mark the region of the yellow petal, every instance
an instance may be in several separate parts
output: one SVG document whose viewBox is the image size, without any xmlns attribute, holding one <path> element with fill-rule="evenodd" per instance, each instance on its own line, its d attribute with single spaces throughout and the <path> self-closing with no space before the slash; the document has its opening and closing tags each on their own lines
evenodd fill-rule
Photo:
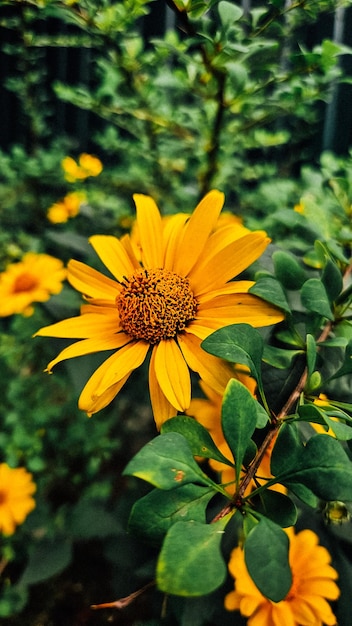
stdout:
<svg viewBox="0 0 352 626">
<path fill-rule="evenodd" d="M 205 254 L 204 262 L 199 262 L 190 274 L 189 278 L 193 289 L 197 296 L 210 290 L 217 289 L 225 283 L 239 274 L 260 257 L 270 242 L 270 240 L 261 230 L 247 235 L 231 243 L 211 257 Z"/>
<path fill-rule="evenodd" d="M 284 319 L 284 314 L 279 309 L 259 298 L 250 294 L 238 294 L 238 297 L 233 301 L 232 310 L 233 321 L 230 323 L 246 323 L 256 327 L 266 326 L 278 323 Z M 211 320 L 216 317 L 215 310 L 212 314 L 210 307 L 207 313 L 208 315 L 206 318 L 205 310 L 202 306 L 201 315 L 197 316 L 197 322 L 204 323 Z"/>
<path fill-rule="evenodd" d="M 154 417 L 157 429 L 159 430 L 165 421 L 176 415 L 177 411 L 173 405 L 168 401 L 161 389 L 156 377 L 155 368 L 155 348 L 154 348 L 151 356 L 149 370 L 149 387 L 151 403 Z"/>
<path fill-rule="evenodd" d="M 120 325 L 117 310 L 112 310 L 110 315 L 91 314 L 89 313 L 58 322 L 42 328 L 36 332 L 34 336 L 44 336 L 64 338 L 84 339 L 92 337 L 96 337 L 103 336 L 109 333 L 113 335 L 120 330 Z"/>
<path fill-rule="evenodd" d="M 46 371 L 50 373 L 53 367 L 64 360 L 77 357 L 102 351 L 114 350 L 120 348 L 125 345 L 130 341 L 130 337 L 122 332 L 116 335 L 110 335 L 106 337 L 101 337 L 92 339 L 85 339 L 69 346 L 60 352 L 59 355 L 48 364 Z"/>
<path fill-rule="evenodd" d="M 193 212 L 185 226 L 182 238 L 178 247 L 173 270 L 181 276 L 187 276 L 197 261 L 204 248 L 211 233 L 214 228 L 224 203 L 224 194 L 216 190 L 212 190 L 204 197 Z"/>
<path fill-rule="evenodd" d="M 218 393 L 223 394 L 228 382 L 233 376 L 233 368 L 227 363 L 218 358 L 208 354 L 200 347 L 200 339 L 189 333 L 179 335 L 178 340 L 183 355 L 189 367 L 200 375 L 201 379 Z"/>
<path fill-rule="evenodd" d="M 137 215 L 137 221 L 139 230 L 143 262 L 144 266 L 148 268 L 161 268 L 163 263 L 162 242 L 162 223 L 159 210 L 154 200 L 149 196 L 141 194 L 134 194 L 133 197 L 136 205 Z"/>
<path fill-rule="evenodd" d="M 105 363 L 109 362 L 109 366 L 105 368 L 105 371 L 95 391 L 95 395 L 99 396 L 110 386 L 118 382 L 127 374 L 140 366 L 144 361 L 149 348 L 149 343 L 142 341 L 138 341 L 127 344 L 110 357 Z"/>
<path fill-rule="evenodd" d="M 189 406 L 191 398 L 191 387 L 189 370 L 177 343 L 172 339 L 162 341 L 154 348 L 155 356 L 154 364 L 156 377 L 162 391 L 170 403 L 179 411 L 183 411 Z"/>
<path fill-rule="evenodd" d="M 297 622 L 294 618 L 289 602 L 285 601 L 282 601 L 277 603 L 272 606 L 272 626 L 297 626 Z"/>
<path fill-rule="evenodd" d="M 163 267 L 168 270 L 172 271 L 175 265 L 175 260 L 177 257 L 177 252 L 182 230 L 184 227 L 185 223 L 190 216 L 186 214 L 179 213 L 172 216 L 166 221 L 163 232 L 163 244 L 164 252 Z"/>
<path fill-rule="evenodd" d="M 230 296 L 234 294 L 243 293 L 247 293 L 250 288 L 255 284 L 255 281 L 248 281 L 243 280 L 239 281 L 232 281 L 225 284 L 221 287 L 215 290 L 211 290 L 201 295 L 197 296 L 197 300 L 200 305 L 205 304 L 209 301 L 218 297 L 219 296 Z M 229 304 L 233 301 L 229 299 Z"/>
<path fill-rule="evenodd" d="M 91 396 L 92 391 L 95 387 L 95 383 L 91 380 L 96 373 L 96 371 L 89 380 L 81 393 L 78 404 L 79 408 L 87 413 L 89 417 L 107 406 L 115 397 L 126 382 L 130 375 L 130 372 L 118 382 L 107 389 L 99 396 Z"/>
<path fill-rule="evenodd" d="M 97 270 L 91 268 L 85 264 L 75 260 L 71 260 L 68 264 L 68 279 L 70 283 L 76 290 L 85 295 L 95 298 L 99 298 L 111 300 L 114 302 L 119 291 L 119 285 L 113 280 L 107 277 Z"/>
<path fill-rule="evenodd" d="M 94 235 L 89 240 L 98 255 L 104 264 L 111 273 L 118 281 L 122 282 L 126 276 L 128 277 L 134 273 L 135 267 L 128 255 L 125 248 L 117 238 L 113 236 L 101 235 Z"/>
</svg>

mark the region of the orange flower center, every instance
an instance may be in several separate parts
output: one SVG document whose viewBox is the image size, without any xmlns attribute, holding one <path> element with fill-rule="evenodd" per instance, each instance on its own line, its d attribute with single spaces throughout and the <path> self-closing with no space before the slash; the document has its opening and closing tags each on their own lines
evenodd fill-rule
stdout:
<svg viewBox="0 0 352 626">
<path fill-rule="evenodd" d="M 1 490 L 0 491 L 0 505 L 4 504 L 5 503 L 7 499 L 7 495 L 5 491 Z"/>
<path fill-rule="evenodd" d="M 32 275 L 28 273 L 24 272 L 17 277 L 14 283 L 13 288 L 13 293 L 17 293 L 31 291 L 38 285 L 38 280 Z"/>
<path fill-rule="evenodd" d="M 124 331 L 136 339 L 142 339 L 152 344 L 156 344 L 163 340 L 172 338 L 185 329 L 188 323 L 194 319 L 197 311 L 197 303 L 190 286 L 189 280 L 165 269 L 147 270 L 143 269 L 136 272 L 122 283 L 123 291 L 116 297 L 116 304 L 119 312 L 121 325 Z"/>
</svg>

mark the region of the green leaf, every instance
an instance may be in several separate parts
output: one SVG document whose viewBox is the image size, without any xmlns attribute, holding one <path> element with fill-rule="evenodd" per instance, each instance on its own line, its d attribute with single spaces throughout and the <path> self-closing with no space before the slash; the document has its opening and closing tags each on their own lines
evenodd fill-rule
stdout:
<svg viewBox="0 0 352 626">
<path fill-rule="evenodd" d="M 297 483 L 304 485 L 320 498 L 327 501 L 337 499 L 344 501 L 352 500 L 352 463 L 339 442 L 335 439 L 324 434 L 312 436 L 305 445 L 298 440 L 295 424 L 286 425 L 282 426 L 271 456 L 271 471 L 280 483 L 287 485 Z"/>
<path fill-rule="evenodd" d="M 297 510 L 295 505 L 289 497 L 277 491 L 270 489 L 266 489 L 259 494 L 251 498 L 256 510 L 261 514 L 266 516 L 272 521 L 282 527 L 289 527 L 295 525 L 297 518 Z"/>
<path fill-rule="evenodd" d="M 233 463 L 225 457 L 215 445 L 209 433 L 204 426 L 203 426 L 192 417 L 181 416 L 177 416 L 168 420 L 162 425 L 161 432 L 162 434 L 170 432 L 177 432 L 184 436 L 187 440 L 194 456 L 198 456 L 206 458 L 210 458 L 233 467 Z"/>
<path fill-rule="evenodd" d="M 279 602 L 285 598 L 292 584 L 292 575 L 288 560 L 289 540 L 287 535 L 279 526 L 268 519 L 263 517 L 260 521 L 251 531 L 247 537 L 244 546 L 245 561 L 249 573 L 255 584 L 263 595 L 274 602 Z"/>
<path fill-rule="evenodd" d="M 255 295 L 289 313 L 292 313 L 284 291 L 279 281 L 277 281 L 274 277 L 268 276 L 261 276 L 249 290 L 249 293 Z"/>
<path fill-rule="evenodd" d="M 218 9 L 221 22 L 222 26 L 226 28 L 230 27 L 233 23 L 239 20 L 242 16 L 243 12 L 242 8 L 229 2 L 225 0 L 222 0 L 218 5 Z"/>
<path fill-rule="evenodd" d="M 178 433 L 174 432 L 170 432 L 157 437 L 145 445 L 133 458 L 128 464 L 123 472 L 123 475 L 132 475 L 140 478 L 148 482 L 161 489 L 173 489 L 185 484 L 194 482 L 204 484 L 209 486 L 213 483 L 201 470 L 194 459 L 192 451 L 186 439 Z"/>
<path fill-rule="evenodd" d="M 302 287 L 301 294 L 302 305 L 309 311 L 316 313 L 327 319 L 331 320 L 335 319 L 330 307 L 329 299 L 323 283 L 318 278 L 311 278 L 306 281 Z"/>
<path fill-rule="evenodd" d="M 66 568 L 70 564 L 72 556 L 72 542 L 65 537 L 59 537 L 57 534 L 54 539 L 44 538 L 38 542 L 34 549 L 30 554 L 28 563 L 18 583 L 19 586 L 34 584 L 47 580 L 53 576 L 58 574 Z"/>
<path fill-rule="evenodd" d="M 331 376 L 331 380 L 335 379 L 342 376 L 352 373 L 352 341 L 350 341 L 346 347 L 344 362 L 337 372 L 336 372 Z"/>
<path fill-rule="evenodd" d="M 322 281 L 323 283 L 330 301 L 330 302 L 334 302 L 337 298 L 341 292 L 343 288 L 343 282 L 340 270 L 334 262 L 330 259 L 328 259 L 322 273 Z"/>
<path fill-rule="evenodd" d="M 227 569 L 221 553 L 221 542 L 225 527 L 231 515 L 211 524 L 202 524 L 196 521 L 176 522 L 169 530 L 164 541 L 157 563 L 156 574 L 157 586 L 163 592 L 188 597 L 205 595 L 215 590 L 225 581 Z"/>
<path fill-rule="evenodd" d="M 247 324 L 233 324 L 217 330 L 208 337 L 202 342 L 201 347 L 207 352 L 233 363 L 241 364 L 248 367 L 252 376 L 259 382 L 261 379 L 261 362 L 263 351 L 263 340 L 259 332 L 251 326 Z"/>
<path fill-rule="evenodd" d="M 315 366 L 317 354 L 317 350 L 316 343 L 314 338 L 311 334 L 307 334 L 306 340 L 307 358 L 307 362 L 308 376 L 311 376 L 313 374 Z"/>
<path fill-rule="evenodd" d="M 264 348 L 263 361 L 274 367 L 278 369 L 286 369 L 290 367 L 293 359 L 298 355 L 304 352 L 301 350 L 292 350 L 279 348 L 269 345 L 265 345 Z"/>
<path fill-rule="evenodd" d="M 214 495 L 214 489 L 192 484 L 187 484 L 176 489 L 165 492 L 158 489 L 153 490 L 145 496 L 139 499 L 133 506 L 129 520 L 129 531 L 139 536 L 146 536 L 151 541 L 158 544 L 172 525 L 178 521 L 195 521 L 205 524 L 206 520 L 205 511 L 208 503 Z"/>
<path fill-rule="evenodd" d="M 292 254 L 279 250 L 273 253 L 272 258 L 275 270 L 275 274 L 280 283 L 287 289 L 292 290 L 297 290 L 301 288 L 306 279 L 306 273 L 304 270 Z"/>
<path fill-rule="evenodd" d="M 236 379 L 231 379 L 226 388 L 223 399 L 221 419 L 224 436 L 234 456 L 237 482 L 239 481 L 242 466 L 246 451 L 250 443 L 252 435 L 256 427 L 257 420 L 256 401 L 246 387 Z"/>
</svg>

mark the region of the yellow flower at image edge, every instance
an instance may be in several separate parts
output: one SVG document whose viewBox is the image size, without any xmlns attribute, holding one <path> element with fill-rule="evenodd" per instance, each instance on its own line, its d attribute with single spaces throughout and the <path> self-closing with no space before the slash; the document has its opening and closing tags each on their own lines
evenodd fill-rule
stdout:
<svg viewBox="0 0 352 626">
<path fill-rule="evenodd" d="M 14 533 L 17 525 L 22 524 L 28 515 L 35 507 L 35 501 L 32 496 L 36 490 L 36 487 L 32 480 L 32 475 L 23 468 L 11 468 L 5 463 L 0 463 L 0 532 L 6 535 L 10 535 Z"/>
<path fill-rule="evenodd" d="M 270 241 L 264 232 L 258 231 L 239 237 L 233 226 L 216 227 L 224 200 L 224 195 L 214 189 L 199 203 L 192 215 L 177 214 L 164 221 L 152 197 L 136 194 L 135 198 L 140 249 L 139 259 L 134 252 L 131 240 L 128 234 L 120 240 L 112 236 L 96 235 L 89 240 L 96 252 L 114 278 L 110 278 L 80 262 L 72 260 L 68 266 L 68 278 L 73 287 L 84 295 L 88 303 L 82 306 L 81 315 L 40 329 L 36 335 L 77 339 L 81 340 L 66 348 L 48 366 L 48 372 L 62 360 L 100 351 L 110 350 L 114 353 L 102 363 L 89 379 L 80 396 L 79 406 L 89 414 L 93 414 L 109 404 L 120 390 L 132 372 L 142 364 L 150 349 L 149 386 L 153 412 L 158 428 L 166 420 L 189 406 L 191 398 L 191 382 L 189 368 L 197 373 L 212 388 L 222 394 L 233 371 L 229 365 L 203 351 L 200 346 L 202 340 L 216 329 L 233 323 L 246 322 L 255 326 L 270 325 L 284 319 L 281 312 L 260 299 L 247 293 L 253 281 L 228 282 L 257 260 Z"/>
<path fill-rule="evenodd" d="M 62 284 L 66 277 L 66 270 L 60 260 L 45 254 L 39 254 L 30 252 L 24 255 L 22 261 L 11 264 L 0 275 L 0 317 L 3 317 L 18 313 L 25 315 L 31 315 L 33 311 L 32 303 L 36 302 L 44 302 L 48 300 L 51 295 L 60 293 L 62 288 Z"/>
<path fill-rule="evenodd" d="M 225 598 L 225 608 L 230 611 L 239 610 L 243 616 L 248 617 L 247 626 L 336 626 L 336 619 L 327 600 L 336 600 L 340 594 L 338 586 L 335 582 L 338 577 L 336 570 L 330 565 L 331 561 L 330 555 L 326 548 L 318 544 L 319 538 L 313 531 L 306 529 L 296 534 L 293 529 L 287 529 L 290 540 L 289 557 L 293 580 L 291 588 L 285 599 L 276 604 L 262 595 L 252 580 L 246 567 L 243 550 L 239 547 L 235 548 L 231 555 L 229 563 L 229 570 L 235 581 L 235 590 L 227 594 Z"/>
</svg>

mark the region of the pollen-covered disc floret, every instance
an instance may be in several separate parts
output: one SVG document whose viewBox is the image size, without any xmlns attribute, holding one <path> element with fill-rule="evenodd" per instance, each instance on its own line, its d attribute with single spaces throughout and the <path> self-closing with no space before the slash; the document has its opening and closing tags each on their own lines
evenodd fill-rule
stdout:
<svg viewBox="0 0 352 626">
<path fill-rule="evenodd" d="M 122 285 L 123 289 L 116 299 L 116 303 L 119 313 L 121 325 L 124 331 L 136 339 L 144 340 L 152 344 L 156 344 L 163 340 L 173 338 L 186 327 L 188 323 L 194 319 L 197 311 L 197 303 L 190 286 L 188 279 L 166 269 L 149 270 L 143 269 L 136 272 L 131 277 L 126 277 Z"/>
</svg>

